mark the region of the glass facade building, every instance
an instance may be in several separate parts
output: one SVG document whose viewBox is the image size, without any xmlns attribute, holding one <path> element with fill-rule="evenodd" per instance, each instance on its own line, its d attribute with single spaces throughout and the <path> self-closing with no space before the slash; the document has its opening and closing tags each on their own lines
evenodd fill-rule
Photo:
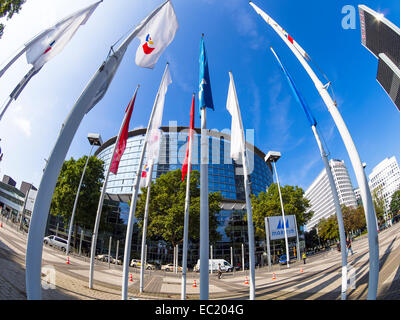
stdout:
<svg viewBox="0 0 400 320">
<path fill-rule="evenodd" d="M 209 142 L 209 166 L 208 170 L 209 186 L 209 192 L 220 192 L 223 199 L 222 207 L 218 217 L 218 230 L 221 236 L 221 241 L 215 244 L 214 257 L 226 258 L 230 262 L 230 247 L 241 247 L 242 243 L 247 243 L 247 225 L 244 219 L 246 214 L 245 203 L 245 197 L 242 170 L 242 164 L 234 161 L 230 158 L 230 134 L 222 132 L 208 130 Z M 137 129 L 129 133 L 126 149 L 121 159 L 117 175 L 110 174 L 106 190 L 107 194 L 106 198 L 112 202 L 115 208 L 114 213 L 107 218 L 109 223 L 118 223 L 122 221 L 126 225 L 128 220 L 129 208 L 127 203 L 130 199 L 135 178 L 146 133 L 146 129 Z M 158 162 L 154 167 L 152 179 L 155 180 L 163 174 L 182 168 L 186 152 L 188 135 L 188 128 L 182 127 L 162 127 L 163 134 L 161 142 Z M 251 193 L 257 195 L 267 189 L 273 183 L 272 168 L 264 160 L 265 154 L 253 145 L 247 142 L 247 152 Z M 95 153 L 96 157 L 104 161 L 105 169 L 109 166 L 116 139 L 115 137 L 105 142 Z M 200 171 L 200 129 L 196 129 L 193 142 L 192 170 Z M 166 254 L 165 260 L 169 260 L 167 247 L 154 244 L 148 251 L 148 260 L 164 260 L 162 254 Z M 190 260 L 195 263 L 198 258 L 196 244 L 192 244 Z M 140 253 L 140 248 L 134 249 L 136 243 L 133 243 L 133 256 Z M 241 259 L 241 248 L 234 255 Z M 252 131 L 248 131 L 247 138 L 252 138 Z M 136 245 L 140 247 L 141 235 L 137 241 Z"/>
</svg>

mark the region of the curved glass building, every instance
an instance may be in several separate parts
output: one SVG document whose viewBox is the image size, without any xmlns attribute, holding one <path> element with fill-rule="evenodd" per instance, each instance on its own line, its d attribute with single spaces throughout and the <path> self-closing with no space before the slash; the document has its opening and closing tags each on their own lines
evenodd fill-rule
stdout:
<svg viewBox="0 0 400 320">
<path fill-rule="evenodd" d="M 209 192 L 220 192 L 223 198 L 222 206 L 218 218 L 219 225 L 218 230 L 221 235 L 221 241 L 214 245 L 214 257 L 224 258 L 230 262 L 230 247 L 234 248 L 235 261 L 241 261 L 241 243 L 247 243 L 247 226 L 243 218 L 246 213 L 242 168 L 242 164 L 234 161 L 230 157 L 230 134 L 223 132 L 208 130 L 209 142 Z M 138 129 L 129 132 L 126 149 L 121 159 L 117 175 L 110 174 L 106 190 L 107 194 L 106 199 L 114 203 L 114 214 L 110 214 L 107 219 L 109 223 L 127 223 L 129 211 L 128 202 L 130 198 L 146 133 L 146 129 Z M 153 180 L 170 171 L 181 169 L 186 153 L 188 135 L 189 131 L 187 127 L 170 127 L 161 127 L 163 134 L 160 146 L 159 159 L 153 170 Z M 251 193 L 257 195 L 267 189 L 273 183 L 272 168 L 264 160 L 265 154 L 252 144 L 247 142 L 247 153 Z M 96 151 L 95 156 L 104 161 L 106 170 L 109 166 L 116 137 L 114 137 L 107 141 Z M 149 247 L 148 260 L 172 262 L 168 255 L 166 247 L 160 248 L 158 244 Z M 196 129 L 193 142 L 193 155 L 192 170 L 200 170 L 200 129 Z M 196 245 L 190 249 L 192 256 L 188 258 L 195 262 L 198 258 Z M 253 130 L 248 130 L 247 135 L 247 140 L 254 138 Z M 140 248 L 135 248 L 134 242 L 132 255 L 140 254 Z M 136 245 L 140 247 L 141 235 L 137 240 Z M 259 256 L 262 254 L 262 248 L 260 248 Z"/>
</svg>

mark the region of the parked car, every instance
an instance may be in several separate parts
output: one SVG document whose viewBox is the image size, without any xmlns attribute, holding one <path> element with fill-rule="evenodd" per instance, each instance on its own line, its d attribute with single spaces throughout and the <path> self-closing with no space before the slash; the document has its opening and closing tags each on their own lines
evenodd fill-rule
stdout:
<svg viewBox="0 0 400 320">
<path fill-rule="evenodd" d="M 156 266 L 152 264 L 148 263 L 146 263 L 146 265 L 145 269 L 148 270 L 155 270 L 156 268 Z"/>
<path fill-rule="evenodd" d="M 122 265 L 123 261 L 123 256 L 118 256 L 118 258 L 116 259 L 114 259 L 114 264 L 115 262 L 119 265 Z"/>
<path fill-rule="evenodd" d="M 288 264 L 287 263 L 287 259 L 286 257 L 288 256 L 284 255 L 281 255 L 283 256 L 280 256 L 279 260 L 279 264 L 282 265 Z M 290 264 L 292 260 L 297 259 L 294 257 L 290 256 L 289 259 L 289 264 Z"/>
<path fill-rule="evenodd" d="M 110 263 L 115 263 L 115 259 L 111 256 L 108 256 L 108 254 L 99 254 L 101 255 L 97 255 L 95 258 L 100 261 L 107 262 L 109 261 L 110 258 Z"/>
<path fill-rule="evenodd" d="M 44 244 L 52 246 L 60 249 L 65 252 L 66 252 L 67 248 L 67 240 L 64 239 L 56 236 L 55 235 L 51 235 L 44 238 L 43 243 L 44 241 Z"/>
<path fill-rule="evenodd" d="M 172 271 L 172 273 L 175 269 L 174 264 L 165 264 L 167 265 L 162 265 L 161 268 L 161 270 L 168 271 L 166 272 Z M 182 270 L 182 267 L 178 266 L 178 272 L 182 272 L 183 268 Z"/>
<path fill-rule="evenodd" d="M 141 264 L 141 261 L 137 259 L 132 259 L 130 265 L 132 267 L 140 268 Z"/>
</svg>

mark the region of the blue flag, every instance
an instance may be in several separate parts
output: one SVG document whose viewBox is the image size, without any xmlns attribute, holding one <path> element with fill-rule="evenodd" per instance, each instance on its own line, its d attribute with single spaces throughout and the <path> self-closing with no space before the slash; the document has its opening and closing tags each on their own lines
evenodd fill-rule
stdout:
<svg viewBox="0 0 400 320">
<path fill-rule="evenodd" d="M 199 103 L 200 111 L 205 108 L 210 108 L 214 110 L 213 100 L 212 96 L 210 79 L 209 75 L 208 62 L 206 51 L 204 43 L 204 39 L 202 36 L 200 47 L 200 57 L 199 61 L 200 65 L 199 84 Z"/>
<path fill-rule="evenodd" d="M 279 63 L 281 68 L 285 74 L 292 90 L 293 91 L 297 101 L 302 106 L 304 111 L 311 126 L 315 126 L 317 125 L 317 121 L 316 120 L 312 114 L 306 102 L 298 90 L 293 79 L 281 61 L 279 57 L 272 48 L 271 49 Z"/>
</svg>

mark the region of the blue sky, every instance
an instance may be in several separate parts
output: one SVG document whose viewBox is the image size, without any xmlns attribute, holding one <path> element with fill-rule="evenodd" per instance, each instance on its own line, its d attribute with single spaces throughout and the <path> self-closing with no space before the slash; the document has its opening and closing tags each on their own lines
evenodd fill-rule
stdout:
<svg viewBox="0 0 400 320">
<path fill-rule="evenodd" d="M 66 157 L 80 157 L 88 153 L 89 147 L 86 137 L 89 132 L 100 132 L 104 141 L 117 134 L 126 107 L 137 85 L 141 84 L 131 122 L 131 129 L 146 126 L 166 62 L 170 63 L 173 82 L 167 93 L 163 124 L 175 121 L 180 125 L 188 126 L 192 93 L 198 90 L 198 62 L 200 38 L 204 32 L 209 63 L 215 109 L 207 114 L 208 128 L 222 130 L 230 127 L 231 118 L 225 107 L 229 82 L 229 71 L 233 72 L 245 129 L 255 129 L 255 145 L 265 152 L 276 150 L 282 153 L 278 168 L 281 184 L 300 185 L 305 190 L 324 167 L 311 130 L 269 48 L 273 46 L 289 70 L 317 119 L 332 157 L 345 160 L 354 186 L 358 186 L 347 153 L 333 121 L 310 79 L 287 47 L 245 0 L 200 0 L 196 1 L 172 0 L 180 27 L 174 40 L 162 56 L 153 70 L 139 68 L 134 61 L 139 39 L 132 43 L 104 99 L 84 118 Z M 162 1 L 158 0 L 104 0 L 85 26 L 80 29 L 62 53 L 49 62 L 29 84 L 16 102 L 12 104 L 0 125 L 0 145 L 4 154 L 0 167 L 0 175 L 7 174 L 17 180 L 17 187 L 24 180 L 39 185 L 43 168 L 55 142 L 62 124 L 83 89 L 106 57 L 111 45 L 128 32 Z M 376 80 L 377 60 L 361 45 L 358 8 L 356 12 L 356 29 L 342 29 L 343 5 L 359 5 L 357 1 L 325 1 L 311 0 L 304 2 L 289 0 L 254 0 L 255 4 L 265 11 L 293 36 L 324 72 L 333 84 L 340 111 L 349 129 L 363 161 L 367 163 L 367 175 L 383 158 L 395 156 L 400 160 L 400 114 Z M 39 32 L 69 14 L 94 2 L 94 0 L 28 0 L 21 12 L 6 23 L 5 35 L 0 42 L 0 63 L 4 62 L 22 45 Z M 29 69 L 24 56 L 0 79 L 0 103 L 2 103 Z M 395 0 L 367 0 L 362 3 L 384 14 L 390 20 L 400 27 L 400 2 Z M 200 126 L 200 119 L 196 117 L 196 126 Z"/>
</svg>

